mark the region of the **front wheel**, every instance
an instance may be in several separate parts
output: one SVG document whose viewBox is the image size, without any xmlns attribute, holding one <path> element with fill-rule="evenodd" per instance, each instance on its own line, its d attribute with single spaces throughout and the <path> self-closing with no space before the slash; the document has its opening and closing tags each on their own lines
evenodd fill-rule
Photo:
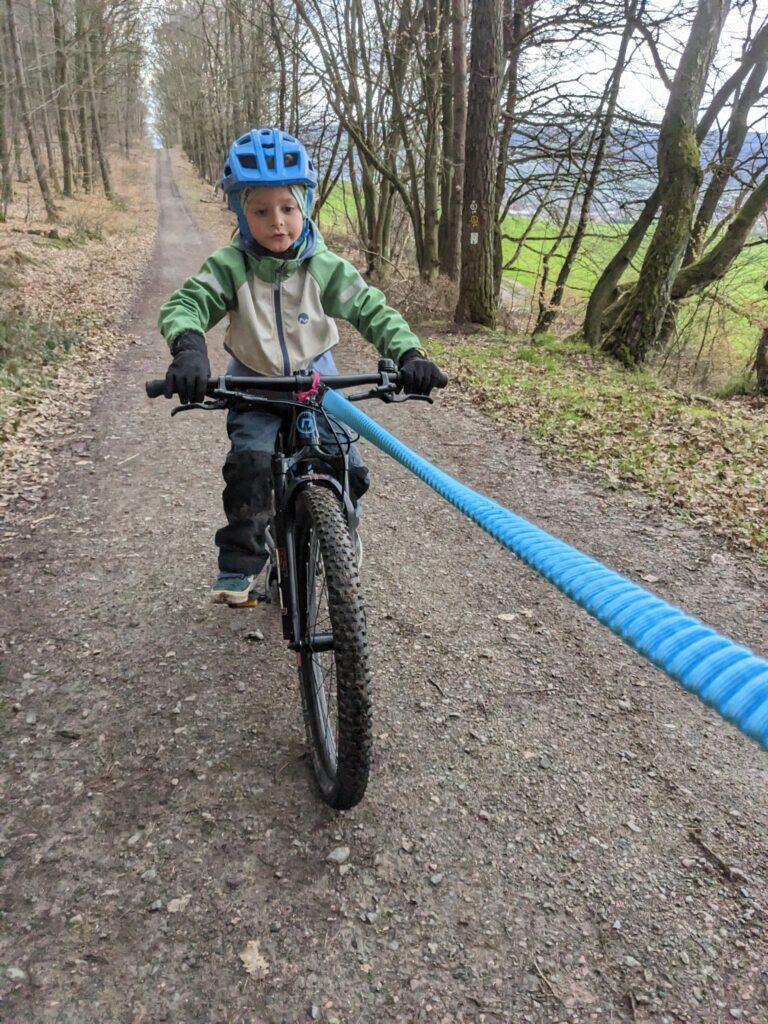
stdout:
<svg viewBox="0 0 768 1024">
<path fill-rule="evenodd" d="M 364 607 L 361 596 L 356 557 L 341 504 L 333 491 L 321 486 L 308 486 L 297 495 L 295 542 L 300 633 L 297 659 L 306 731 L 314 772 L 323 799 L 336 809 L 349 809 L 362 799 L 368 782 L 371 745 L 370 679 Z"/>
</svg>

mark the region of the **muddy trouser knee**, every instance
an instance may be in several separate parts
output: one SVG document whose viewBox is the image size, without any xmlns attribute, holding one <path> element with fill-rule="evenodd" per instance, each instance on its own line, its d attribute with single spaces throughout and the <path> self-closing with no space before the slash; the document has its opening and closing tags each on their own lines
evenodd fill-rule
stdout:
<svg viewBox="0 0 768 1024">
<path fill-rule="evenodd" d="M 271 462 L 276 436 L 285 417 L 266 409 L 244 409 L 230 410 L 227 421 L 231 449 L 223 468 L 225 484 L 223 499 L 227 525 L 216 532 L 215 541 L 219 548 L 218 566 L 220 571 L 254 575 L 261 571 L 268 556 L 265 533 L 270 514 Z M 360 499 L 369 487 L 369 474 L 356 444 L 350 444 L 347 450 L 350 494 L 356 509 L 358 523 L 360 516 Z M 340 425 L 335 425 L 333 431 L 319 415 L 318 426 L 322 444 L 330 450 L 338 450 L 337 435 L 346 449 L 349 435 Z"/>
<path fill-rule="evenodd" d="M 222 497 L 227 524 L 216 532 L 215 542 L 219 548 L 218 563 L 219 571 L 255 575 L 261 571 L 267 561 L 266 530 L 270 514 L 271 477 L 270 467 L 276 436 L 283 418 L 269 409 L 231 409 L 226 420 L 231 447 L 222 471 L 225 483 Z"/>
</svg>

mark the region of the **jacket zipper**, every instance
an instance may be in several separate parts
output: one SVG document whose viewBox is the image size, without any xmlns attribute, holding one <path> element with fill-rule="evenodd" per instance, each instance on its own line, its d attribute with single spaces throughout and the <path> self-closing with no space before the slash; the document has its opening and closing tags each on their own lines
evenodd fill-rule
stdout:
<svg viewBox="0 0 768 1024">
<path fill-rule="evenodd" d="M 291 367 L 284 335 L 282 313 L 282 308 L 280 287 L 282 267 L 276 271 L 275 281 L 273 287 L 274 305 L 277 331 L 283 362 L 283 375 L 286 376 L 290 375 Z"/>
</svg>

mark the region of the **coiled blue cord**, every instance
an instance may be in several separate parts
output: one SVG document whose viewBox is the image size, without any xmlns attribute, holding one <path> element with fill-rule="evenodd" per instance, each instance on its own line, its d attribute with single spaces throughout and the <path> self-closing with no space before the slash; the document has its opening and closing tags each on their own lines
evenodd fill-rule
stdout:
<svg viewBox="0 0 768 1024">
<path fill-rule="evenodd" d="M 325 409 L 411 471 L 493 537 L 548 580 L 633 648 L 768 750 L 768 662 L 647 591 L 484 496 L 464 486 L 408 448 L 335 391 L 328 391 L 322 400 Z"/>
</svg>

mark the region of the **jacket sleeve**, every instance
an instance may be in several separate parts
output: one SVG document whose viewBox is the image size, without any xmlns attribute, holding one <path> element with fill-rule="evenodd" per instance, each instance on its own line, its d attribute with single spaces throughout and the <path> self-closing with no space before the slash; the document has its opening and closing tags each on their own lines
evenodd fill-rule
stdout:
<svg viewBox="0 0 768 1024">
<path fill-rule="evenodd" d="M 423 351 L 419 338 L 415 335 L 402 315 L 387 304 L 384 294 L 378 289 L 367 284 L 358 271 L 347 261 L 327 250 L 312 259 L 310 271 L 319 283 L 323 311 L 329 316 L 346 320 L 374 345 L 381 355 L 397 362 L 404 352 L 414 348 Z"/>
<path fill-rule="evenodd" d="M 236 306 L 237 284 L 234 279 L 232 254 L 228 251 L 231 247 L 226 247 L 210 256 L 196 274 L 188 279 L 173 293 L 160 310 L 158 321 L 159 329 L 169 345 L 180 334 L 188 330 L 198 331 L 204 334 L 222 319 L 227 312 Z"/>
</svg>

